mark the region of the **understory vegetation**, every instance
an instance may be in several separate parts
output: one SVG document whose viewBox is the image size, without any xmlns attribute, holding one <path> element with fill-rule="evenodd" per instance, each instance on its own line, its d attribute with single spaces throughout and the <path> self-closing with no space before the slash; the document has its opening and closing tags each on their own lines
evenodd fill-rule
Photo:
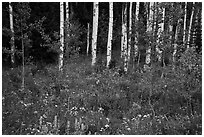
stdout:
<svg viewBox="0 0 204 137">
<path fill-rule="evenodd" d="M 20 90 L 22 81 L 21 72 L 22 68 L 16 68 L 3 70 L 2 75 L 2 129 L 2 134 L 36 134 L 40 135 L 47 134 L 63 135 L 68 134 L 90 134 L 105 135 L 115 134 L 122 135 L 135 134 L 142 135 L 149 134 L 153 135 L 166 134 L 202 134 L 202 96 L 201 57 L 192 50 L 182 54 L 178 64 L 173 70 L 171 66 L 161 67 L 155 64 L 151 66 L 150 70 L 145 72 L 138 68 L 130 70 L 126 75 L 120 68 L 121 63 L 116 60 L 112 61 L 115 65 L 110 69 L 106 69 L 104 58 L 99 60 L 94 68 L 90 65 L 91 58 L 82 55 L 78 58 L 72 59 L 66 62 L 63 69 L 63 73 L 59 72 L 57 66 L 53 65 L 47 65 L 40 68 L 32 64 L 25 65 L 25 91 Z"/>
</svg>

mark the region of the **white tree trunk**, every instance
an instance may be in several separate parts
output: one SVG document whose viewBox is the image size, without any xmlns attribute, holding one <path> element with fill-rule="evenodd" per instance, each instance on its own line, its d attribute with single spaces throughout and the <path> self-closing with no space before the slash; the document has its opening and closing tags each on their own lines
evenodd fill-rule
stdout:
<svg viewBox="0 0 204 137">
<path fill-rule="evenodd" d="M 173 62 L 173 70 L 175 68 L 176 56 L 175 58 L 177 51 L 177 43 L 174 43 L 173 46 L 173 60 L 172 58 Z"/>
<path fill-rule="evenodd" d="M 147 33 L 151 33 L 152 31 L 152 26 L 153 22 L 152 24 L 153 18 L 153 10 L 151 9 L 154 5 L 154 2 L 150 2 L 149 11 L 150 9 L 149 16 L 147 22 Z M 145 61 L 146 65 L 149 65 L 151 61 L 151 57 L 150 59 L 151 55 L 151 46 L 148 46 L 146 52 L 146 60 Z"/>
<path fill-rule="evenodd" d="M 172 59 L 175 64 L 176 59 L 175 61 L 175 57 L 177 50 L 177 43 L 178 39 L 179 25 L 179 20 L 176 27 L 175 36 L 175 41 L 173 45 L 173 59 Z"/>
<path fill-rule="evenodd" d="M 177 24 L 175 34 L 175 39 L 174 43 L 176 43 L 177 44 L 179 36 L 178 38 L 178 34 L 180 29 L 180 23 L 181 19 L 180 18 L 177 22 Z"/>
<path fill-rule="evenodd" d="M 69 21 L 69 2 L 66 2 L 66 21 Z"/>
<path fill-rule="evenodd" d="M 168 23 L 169 25 L 169 29 L 170 37 L 169 35 L 170 43 L 171 45 L 172 43 L 173 38 L 172 40 L 173 34 L 173 24 L 171 20 L 170 19 Z M 172 2 L 170 5 L 171 7 L 169 8 L 172 8 L 173 4 Z"/>
<path fill-rule="evenodd" d="M 113 2 L 110 2 L 109 5 L 109 28 L 108 37 L 107 52 L 107 67 L 108 69 L 111 60 L 111 56 L 112 44 L 112 40 L 113 26 Z"/>
<path fill-rule="evenodd" d="M 156 51 L 158 54 L 157 53 L 158 61 L 161 61 L 162 56 L 162 52 L 159 48 L 158 45 L 162 43 L 164 41 L 162 40 L 161 39 L 162 35 L 161 37 L 162 33 L 164 33 L 164 27 L 165 23 L 164 25 L 165 19 L 165 8 L 162 8 L 162 22 L 158 24 L 159 26 L 159 28 L 157 34 L 158 38 L 157 39 Z"/>
<path fill-rule="evenodd" d="M 98 4 L 99 6 L 99 2 L 94 2 L 93 5 L 93 25 L 92 40 L 92 66 L 94 66 L 96 62 L 96 55 L 97 41 L 98 24 L 98 19 L 99 9 Z"/>
<path fill-rule="evenodd" d="M 131 38 L 132 32 L 132 2 L 130 2 L 129 15 L 129 33 L 128 46 L 128 53 L 127 57 L 128 63 L 130 61 L 131 47 L 131 40 L 132 36 Z"/>
<path fill-rule="evenodd" d="M 136 57 L 138 54 L 138 38 L 139 36 L 138 29 L 136 29 L 136 30 L 135 34 L 136 32 L 135 38 L 134 51 L 134 55 L 133 68 L 135 63 Z M 135 12 L 135 22 L 136 28 L 139 28 L 137 27 L 139 20 L 139 6 L 140 2 L 136 2 L 136 6 L 135 9 L 136 7 Z"/>
<path fill-rule="evenodd" d="M 58 122 L 57 115 L 54 116 L 53 126 L 54 124 L 54 129 L 57 129 L 58 127 Z"/>
<path fill-rule="evenodd" d="M 173 27 L 170 23 L 169 26 L 169 30 L 170 36 L 169 37 L 171 43 L 172 41 L 172 37 Z"/>
<path fill-rule="evenodd" d="M 152 28 L 154 40 L 156 41 L 155 38 L 157 37 L 156 30 L 157 29 L 158 29 L 157 25 L 158 27 L 158 20 L 157 22 L 158 16 L 159 7 L 158 9 L 159 5 L 158 7 L 158 2 L 155 2 L 154 5 L 153 18 L 153 25 L 152 23 L 153 27 L 152 25 L 153 30 Z"/>
<path fill-rule="evenodd" d="M 123 45 L 124 49 L 124 71 L 127 72 L 128 62 L 127 58 L 128 54 L 128 50 L 127 47 L 128 49 L 127 44 L 127 3 L 125 3 L 125 7 L 123 16 L 125 17 L 123 19 L 125 20 L 123 20 L 124 34 L 123 33 L 124 37 Z"/>
<path fill-rule="evenodd" d="M 90 31 L 89 33 L 90 29 L 89 31 L 90 27 L 89 23 L 87 23 L 87 55 L 88 57 L 89 49 L 89 37 Z"/>
<path fill-rule="evenodd" d="M 121 59 L 124 59 L 124 45 L 122 44 L 124 44 L 125 30 L 124 17 L 124 11 L 122 7 L 122 25 L 121 34 L 122 32 L 121 39 Z"/>
<path fill-rule="evenodd" d="M 192 40 L 191 44 L 193 44 L 190 46 L 195 47 L 196 45 L 197 34 L 196 36 L 197 32 L 198 34 L 197 29 L 198 24 L 199 26 L 199 11 L 200 13 L 199 9 L 194 16 L 195 16 L 194 23 L 195 27 L 193 27 L 192 34 L 191 38 L 192 36 L 192 38 L 191 42 Z"/>
<path fill-rule="evenodd" d="M 194 12 L 195 7 L 194 9 L 195 2 L 193 2 L 192 12 L 191 15 L 189 28 L 188 32 L 187 43 L 187 49 L 189 49 L 190 42 L 191 32 L 193 20 Z"/>
<path fill-rule="evenodd" d="M 64 37 L 65 49 L 63 50 L 67 50 L 69 45 L 70 34 L 69 36 L 70 31 L 69 24 L 70 26 L 69 22 L 70 18 L 69 20 L 69 2 L 64 3 L 66 4 L 66 8 L 65 11 L 66 17 L 65 15 L 66 19 L 66 23 L 64 24 L 67 25 L 63 27 L 65 27 L 64 31 L 65 29 L 64 35 L 66 36 Z"/>
<path fill-rule="evenodd" d="M 60 45 L 61 43 L 60 49 L 61 51 L 59 57 L 59 71 L 62 71 L 63 63 L 63 58 L 64 44 L 64 7 L 63 2 L 60 2 Z"/>
<path fill-rule="evenodd" d="M 186 27 L 187 13 L 187 2 L 185 2 L 184 16 L 184 20 L 183 24 L 184 22 L 184 27 L 183 32 L 184 30 L 183 37 L 183 44 L 185 44 L 186 40 Z"/>
<path fill-rule="evenodd" d="M 11 48 L 11 60 L 12 66 L 15 62 L 15 47 L 14 38 L 14 34 L 13 19 L 13 9 L 10 1 L 9 4 L 9 11 L 10 23 L 11 37 L 11 42 L 10 40 Z"/>
<path fill-rule="evenodd" d="M 69 2 L 66 2 L 66 27 L 67 31 L 66 32 L 70 32 L 68 31 L 69 27 Z M 68 39 L 69 37 L 69 33 L 67 33 L 66 36 Z"/>
</svg>

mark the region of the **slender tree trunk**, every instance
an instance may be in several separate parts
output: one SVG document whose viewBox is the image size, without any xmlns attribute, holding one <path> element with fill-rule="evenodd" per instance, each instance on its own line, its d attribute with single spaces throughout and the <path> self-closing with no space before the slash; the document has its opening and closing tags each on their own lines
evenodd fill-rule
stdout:
<svg viewBox="0 0 204 137">
<path fill-rule="evenodd" d="M 70 31 L 69 24 L 70 26 L 69 19 L 70 21 L 69 17 L 70 19 L 69 12 L 69 2 L 65 2 L 65 7 L 66 5 L 65 12 L 65 20 L 66 20 L 64 24 L 65 24 L 64 28 L 65 26 L 64 33 L 64 45 L 63 52 L 65 55 L 66 52 L 69 48 L 69 44 L 70 34 L 69 36 Z M 64 57 L 63 55 L 63 60 L 65 60 L 66 56 Z"/>
<path fill-rule="evenodd" d="M 136 2 L 136 6 L 135 9 L 136 7 L 135 12 L 135 20 L 136 32 L 134 33 L 136 33 L 135 37 L 134 52 L 133 63 L 133 67 L 134 69 L 134 65 L 136 61 L 136 58 L 138 54 L 138 36 L 139 38 L 138 27 L 137 27 L 139 20 L 139 16 L 138 18 L 139 14 L 139 6 L 140 2 Z M 139 61 L 139 58 L 138 59 Z"/>
<path fill-rule="evenodd" d="M 196 12 L 194 22 L 194 25 L 192 26 L 194 26 L 192 30 L 193 32 L 192 33 L 192 37 L 191 35 L 192 39 L 191 42 L 192 40 L 191 45 L 192 47 L 196 47 L 196 43 L 197 37 L 200 31 L 199 28 L 199 9 L 196 11 L 198 12 L 194 11 Z"/>
<path fill-rule="evenodd" d="M 112 44 L 112 40 L 113 26 L 113 2 L 110 2 L 109 5 L 109 28 L 108 37 L 107 52 L 107 67 L 108 69 L 111 60 L 111 56 Z"/>
<path fill-rule="evenodd" d="M 169 36 L 170 44 L 172 44 L 173 38 L 173 22 L 170 18 L 169 16 L 168 20 L 169 18 L 168 26 L 169 24 L 169 33 L 170 35 Z M 173 7 L 173 3 L 171 3 L 170 6 L 171 9 Z"/>
<path fill-rule="evenodd" d="M 154 5 L 154 2 L 150 2 L 149 10 L 150 10 L 148 19 L 147 20 L 147 33 L 150 34 L 152 33 L 152 28 L 153 14 L 153 10 L 151 9 Z M 151 55 L 151 42 L 150 45 L 148 45 L 146 52 L 146 61 L 145 59 L 146 66 L 149 66 L 151 61 L 151 57 L 150 59 Z"/>
<path fill-rule="evenodd" d="M 122 19 L 122 25 L 121 29 L 122 27 L 121 32 L 121 59 L 124 59 L 124 45 L 122 44 L 124 44 L 125 30 L 124 17 L 124 8 L 122 5 L 122 17 L 121 15 Z"/>
<path fill-rule="evenodd" d="M 69 30 L 68 32 L 69 28 L 69 2 L 66 2 L 66 25 L 67 31 L 65 32 L 67 32 L 66 37 L 68 40 L 69 36 Z"/>
<path fill-rule="evenodd" d="M 93 5 L 93 26 L 92 41 L 92 66 L 94 66 L 96 62 L 96 55 L 97 43 L 97 39 L 98 25 L 98 21 L 99 7 L 99 2 L 94 2 Z"/>
<path fill-rule="evenodd" d="M 188 32 L 187 43 L 187 49 L 189 49 L 190 43 L 191 32 L 193 20 L 194 12 L 194 8 L 195 2 L 193 2 L 192 12 L 191 15 L 189 28 Z"/>
<path fill-rule="evenodd" d="M 177 50 L 177 44 L 178 38 L 179 24 L 179 20 L 176 27 L 175 36 L 175 41 L 173 45 L 173 50 L 174 48 L 173 53 L 173 60 L 172 58 L 174 65 L 176 60 L 175 57 Z"/>
<path fill-rule="evenodd" d="M 172 43 L 172 36 L 173 30 L 173 26 L 170 22 L 169 25 L 169 29 L 170 37 L 169 35 L 170 43 Z"/>
<path fill-rule="evenodd" d="M 159 23 L 159 28 L 157 33 L 158 39 L 157 37 L 157 42 L 156 49 L 158 60 L 159 61 L 161 62 L 162 51 L 159 49 L 158 45 L 162 43 L 163 43 L 163 38 L 161 41 L 161 37 L 163 37 L 160 35 L 164 34 L 164 27 L 165 23 L 164 25 L 165 19 L 165 8 L 162 8 L 162 21 L 163 22 Z"/>
<path fill-rule="evenodd" d="M 54 129 L 57 130 L 58 126 L 58 122 L 57 115 L 54 116 L 53 126 L 54 124 Z"/>
<path fill-rule="evenodd" d="M 132 43 L 131 45 L 132 40 L 131 42 L 132 35 L 131 37 L 132 33 L 132 2 L 130 2 L 129 15 L 129 32 L 128 45 L 128 57 L 127 58 L 129 64 L 130 61 L 131 51 L 131 47 Z M 127 64 L 127 66 L 128 66 L 128 65 Z"/>
<path fill-rule="evenodd" d="M 87 25 L 87 57 L 89 53 L 89 37 L 90 31 L 89 33 L 90 29 L 90 26 L 88 22 Z"/>
<path fill-rule="evenodd" d="M 69 21 L 69 2 L 66 2 L 66 21 Z"/>
<path fill-rule="evenodd" d="M 61 52 L 60 50 L 59 61 L 59 71 L 62 71 L 63 63 L 63 58 L 64 44 L 64 6 L 63 2 L 60 2 L 60 44 L 61 44 L 60 48 Z"/>
<path fill-rule="evenodd" d="M 127 3 L 125 3 L 124 13 L 123 16 L 124 16 L 123 20 L 124 34 L 123 33 L 124 37 L 123 45 L 124 49 L 124 71 L 127 72 L 127 71 L 128 67 L 127 69 L 128 65 L 128 58 L 127 57 L 128 55 L 128 51 L 127 47 L 128 49 L 127 44 Z"/>
<path fill-rule="evenodd" d="M 173 51 L 174 49 L 173 54 L 173 59 L 172 57 L 173 62 L 174 66 L 173 64 L 173 70 L 175 68 L 175 64 L 176 60 L 175 56 L 177 52 L 177 48 L 179 39 L 178 35 L 180 30 L 181 25 L 181 21 L 183 20 L 179 19 L 177 22 L 177 24 L 175 34 L 175 38 L 173 46 Z M 181 9 L 181 6 L 180 7 Z"/>
<path fill-rule="evenodd" d="M 179 35 L 180 25 L 181 19 L 179 19 L 177 23 L 175 34 L 175 38 L 174 43 L 176 43 L 177 44 L 179 40 L 178 33 Z"/>
<path fill-rule="evenodd" d="M 185 46 L 186 38 L 186 30 L 187 32 L 186 27 L 187 13 L 187 2 L 185 2 L 184 16 L 184 23 L 183 21 L 184 25 L 183 29 L 184 27 L 183 32 L 184 30 L 183 35 L 183 43 Z"/>
<path fill-rule="evenodd" d="M 14 38 L 14 34 L 13 19 L 13 9 L 10 1 L 9 4 L 9 11 L 10 23 L 11 37 L 10 43 L 11 45 L 11 60 L 12 66 L 14 66 L 15 60 L 15 47 Z"/>
<path fill-rule="evenodd" d="M 158 19 L 157 21 L 158 17 L 158 2 L 155 2 L 154 4 L 153 17 L 153 21 L 152 25 L 154 26 L 152 26 L 153 30 L 152 28 L 153 34 L 153 41 L 156 42 L 157 36 L 157 34 L 158 30 L 157 32 L 158 26 Z"/>
</svg>

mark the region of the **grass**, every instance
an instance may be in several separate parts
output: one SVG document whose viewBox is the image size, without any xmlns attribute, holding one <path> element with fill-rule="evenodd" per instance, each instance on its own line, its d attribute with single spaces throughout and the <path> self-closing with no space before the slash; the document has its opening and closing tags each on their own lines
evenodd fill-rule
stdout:
<svg viewBox="0 0 204 137">
<path fill-rule="evenodd" d="M 31 73 L 32 66 L 26 66 L 26 86 L 25 91 L 20 91 L 21 79 L 21 69 L 17 68 L 12 70 L 3 71 L 3 88 L 2 92 L 3 116 L 2 122 L 3 134 L 108 134 L 133 134 L 144 135 L 149 134 L 153 135 L 162 134 L 201 134 L 202 126 L 201 100 L 198 99 L 202 91 L 197 87 L 193 93 L 187 91 L 185 83 L 186 82 L 184 72 L 174 71 L 168 68 L 171 73 L 166 73 L 165 77 L 161 77 L 157 75 L 156 70 L 152 69 L 151 72 L 147 72 L 143 73 L 136 70 L 132 70 L 126 74 L 121 75 L 117 72 L 120 67 L 120 63 L 117 63 L 115 68 L 109 70 L 105 68 L 105 63 L 104 59 L 94 67 L 91 67 L 91 57 L 82 56 L 81 57 L 69 60 L 65 62 L 63 74 L 58 72 L 58 67 L 53 65 L 48 66 L 43 69 L 38 71 L 34 76 Z M 202 84 L 198 82 L 197 85 Z"/>
</svg>

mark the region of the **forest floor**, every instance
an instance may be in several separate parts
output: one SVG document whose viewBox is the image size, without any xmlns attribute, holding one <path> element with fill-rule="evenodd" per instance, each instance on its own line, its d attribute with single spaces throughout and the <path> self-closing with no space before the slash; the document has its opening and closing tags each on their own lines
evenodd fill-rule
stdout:
<svg viewBox="0 0 204 137">
<path fill-rule="evenodd" d="M 118 63 L 113 69 L 106 69 L 104 60 L 98 61 L 95 67 L 91 67 L 91 58 L 83 56 L 79 58 L 70 60 L 65 62 L 63 74 L 58 72 L 58 67 L 53 65 L 46 66 L 40 69 L 33 65 L 27 65 L 25 70 L 25 87 L 23 91 L 21 87 L 22 80 L 21 67 L 2 71 L 2 133 L 5 134 L 101 134 L 138 135 L 179 134 L 202 134 L 202 89 L 201 81 L 194 81 L 193 74 L 188 75 L 181 69 L 173 70 L 169 67 L 164 68 L 156 67 L 147 72 L 142 72 L 138 69 L 132 70 L 126 74 L 122 74 Z M 192 81 L 195 84 L 191 85 Z M 161 78 L 161 71 L 163 75 Z"/>
</svg>

